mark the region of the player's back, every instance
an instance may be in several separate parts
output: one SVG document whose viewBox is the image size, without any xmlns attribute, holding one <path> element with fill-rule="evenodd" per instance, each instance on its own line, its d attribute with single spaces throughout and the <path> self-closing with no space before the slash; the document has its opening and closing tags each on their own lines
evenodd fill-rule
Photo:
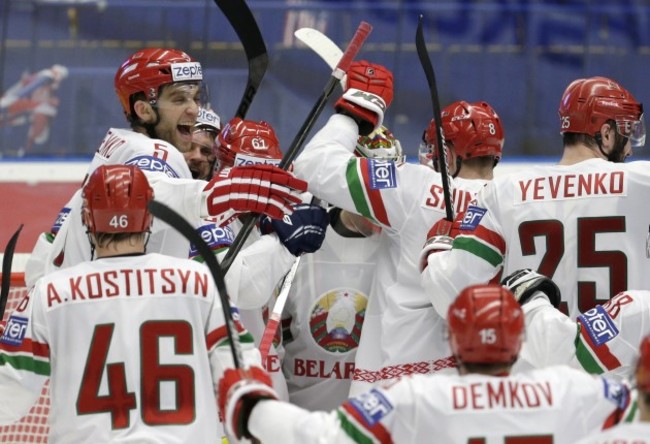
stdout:
<svg viewBox="0 0 650 444">
<path fill-rule="evenodd" d="M 374 394 L 375 401 L 356 404 L 374 408 L 375 415 L 359 415 L 376 420 L 381 416 L 382 429 L 389 430 L 393 442 L 431 442 L 433 436 L 436 442 L 448 443 L 502 444 L 506 442 L 526 442 L 534 437 L 537 443 L 572 444 L 578 439 L 619 419 L 619 406 L 625 408 L 629 402 L 629 391 L 620 384 L 565 367 L 550 367 L 516 375 L 499 377 L 474 374 L 462 376 L 457 375 L 413 376 Z M 347 411 L 355 411 L 354 403 Z"/>
<path fill-rule="evenodd" d="M 33 318 L 36 341 L 49 343 L 52 386 L 51 433 L 55 442 L 76 442 L 92 438 L 92 442 L 169 442 L 172 438 L 182 442 L 215 442 L 219 432 L 212 374 L 207 351 L 208 333 L 216 334 L 215 318 L 211 311 L 220 307 L 215 299 L 215 289 L 206 267 L 196 262 L 154 254 L 99 259 L 57 272 L 40 280 L 35 288 Z"/>
<path fill-rule="evenodd" d="M 480 206 L 485 203 L 492 217 L 485 218 L 481 224 L 503 236 L 506 246 L 505 275 L 522 268 L 532 268 L 553 279 L 559 286 L 572 318 L 628 288 L 650 288 L 650 275 L 647 271 L 646 240 L 650 218 L 650 208 L 645 204 L 650 187 L 650 169 L 647 162 L 619 164 L 597 159 L 591 159 L 569 166 L 540 166 L 494 180 L 481 196 Z"/>
</svg>

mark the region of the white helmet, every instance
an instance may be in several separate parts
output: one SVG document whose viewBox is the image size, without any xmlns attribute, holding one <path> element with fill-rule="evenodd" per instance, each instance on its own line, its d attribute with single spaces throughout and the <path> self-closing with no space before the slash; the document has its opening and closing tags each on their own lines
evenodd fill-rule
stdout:
<svg viewBox="0 0 650 444">
<path fill-rule="evenodd" d="M 201 130 L 211 131 L 215 133 L 215 135 L 219 133 L 221 129 L 220 117 L 210 108 L 200 107 L 198 116 L 197 120 L 194 126 L 194 131 Z"/>
<path fill-rule="evenodd" d="M 359 136 L 355 150 L 355 154 L 360 157 L 385 159 L 392 160 L 399 162 L 403 162 L 405 157 L 400 143 L 386 126 L 382 126 L 367 136 Z"/>
</svg>

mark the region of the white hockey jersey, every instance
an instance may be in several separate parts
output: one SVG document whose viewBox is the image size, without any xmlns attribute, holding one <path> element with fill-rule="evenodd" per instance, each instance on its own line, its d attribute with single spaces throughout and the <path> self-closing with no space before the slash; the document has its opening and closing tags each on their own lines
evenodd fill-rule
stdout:
<svg viewBox="0 0 650 444">
<path fill-rule="evenodd" d="M 347 399 L 354 370 L 354 360 L 362 329 L 380 249 L 380 236 L 360 237 L 345 237 L 329 226 L 323 244 L 317 252 L 303 256 L 290 290 L 282 316 L 282 321 L 284 356 L 282 365 L 287 381 L 291 403 L 310 410 L 332 410 Z"/>
<path fill-rule="evenodd" d="M 421 165 L 399 164 L 389 160 L 358 158 L 352 154 L 358 138 L 358 128 L 355 122 L 347 116 L 336 114 L 331 117 L 328 122 L 307 145 L 294 163 L 294 174 L 308 182 L 309 191 L 316 196 L 340 208 L 368 217 L 382 226 L 382 244 L 377 261 L 376 278 L 366 312 L 360 343 L 357 351 L 355 373 L 350 394 L 365 391 L 370 384 L 414 373 L 429 373 L 453 369 L 454 362 L 445 339 L 443 318 L 435 312 L 420 283 L 418 257 L 431 226 L 446 215 L 440 175 L 430 168 Z M 457 212 L 463 210 L 485 181 L 476 180 L 456 182 L 454 197 Z"/>
<path fill-rule="evenodd" d="M 559 287 L 572 319 L 596 305 L 629 288 L 650 289 L 650 263 L 647 238 L 650 208 L 647 204 L 647 196 L 650 189 L 650 166 L 649 162 L 614 163 L 599 159 L 589 159 L 570 166 L 552 165 L 537 166 L 492 180 L 478 195 L 476 205 L 469 206 L 461 227 L 467 231 L 456 237 L 452 250 L 428 256 L 429 265 L 423 274 L 423 282 L 439 313 L 444 313 L 460 290 L 471 283 L 485 283 L 502 271 L 505 276 L 520 268 L 531 268 L 551 278 Z"/>
<path fill-rule="evenodd" d="M 196 262 L 157 254 L 105 258 L 79 264 L 50 274 L 39 281 L 9 318 L 6 329 L 0 340 L 0 410 L 0 423 L 7 424 L 25 415 L 40 394 L 43 383 L 50 376 L 50 443 L 145 442 L 218 442 L 222 435 L 216 405 L 215 387 L 225 368 L 233 362 L 221 303 L 213 281 L 205 266 Z M 236 323 L 245 361 L 259 365 L 260 357 L 251 337 L 241 325 Z"/>
<path fill-rule="evenodd" d="M 650 444 L 650 422 L 641 422 L 637 423 L 624 423 L 592 435 L 584 439 L 580 440 L 577 444 Z"/>
<path fill-rule="evenodd" d="M 526 321 L 526 337 L 517 361 L 513 367 L 513 372 L 525 371 L 531 368 L 540 368 L 553 365 L 563 364 L 595 374 L 599 374 L 620 380 L 633 380 L 635 369 L 639 354 L 639 345 L 644 337 L 650 333 L 650 291 L 642 290 L 628 290 L 617 295 L 605 303 L 594 307 L 582 314 L 574 321 L 556 309 L 544 298 L 535 299 L 522 306 Z"/>
<path fill-rule="evenodd" d="M 415 375 L 403 378 L 391 385 L 375 388 L 348 401 L 333 412 L 310 412 L 276 401 L 262 401 L 253 409 L 248 425 L 252 433 L 266 443 L 418 443 L 473 444 L 534 443 L 572 444 L 593 431 L 612 426 L 622 419 L 625 411 L 630 406 L 630 391 L 627 385 L 565 367 L 551 367 L 544 369 L 503 377 L 479 375 Z"/>
</svg>

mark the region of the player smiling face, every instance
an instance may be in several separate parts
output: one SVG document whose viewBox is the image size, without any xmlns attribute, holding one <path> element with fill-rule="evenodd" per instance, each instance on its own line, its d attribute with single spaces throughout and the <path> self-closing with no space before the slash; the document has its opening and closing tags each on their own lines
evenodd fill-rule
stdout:
<svg viewBox="0 0 650 444">
<path fill-rule="evenodd" d="M 188 151 L 191 147 L 192 139 L 192 130 L 198 116 L 200 101 L 200 89 L 198 83 L 183 83 L 179 84 L 173 84 L 163 87 L 157 102 L 158 114 L 160 118 L 154 129 L 156 137 L 170 142 L 182 152 Z"/>
</svg>

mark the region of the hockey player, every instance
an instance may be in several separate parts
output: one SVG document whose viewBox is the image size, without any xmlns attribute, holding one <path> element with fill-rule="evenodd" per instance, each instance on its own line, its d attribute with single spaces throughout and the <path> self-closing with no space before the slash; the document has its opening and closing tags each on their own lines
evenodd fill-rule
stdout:
<svg viewBox="0 0 650 444">
<path fill-rule="evenodd" d="M 543 165 L 495 179 L 478 194 L 476 203 L 470 205 L 459 225 L 461 232 L 454 240 L 452 250 L 430 255 L 422 280 L 438 312 L 443 314 L 457 292 L 469 283 L 488 282 L 502 272 L 504 276 L 522 268 L 531 268 L 551 278 L 559 287 L 572 319 L 628 288 L 650 288 L 650 276 L 647 263 L 650 254 L 638 246 L 646 245 L 650 209 L 646 204 L 650 183 L 650 169 L 647 162 L 620 163 L 646 142 L 641 104 L 624 88 L 615 81 L 601 77 L 574 80 L 565 91 L 559 106 L 560 130 L 563 136 L 564 151 L 558 165 Z"/>
<path fill-rule="evenodd" d="M 208 108 L 200 108 L 197 120 L 192 131 L 192 143 L 190 149 L 183 154 L 193 178 L 205 180 L 211 180 L 215 165 L 217 148 L 216 143 L 216 139 L 221 129 L 220 118 L 215 112 Z"/>
<path fill-rule="evenodd" d="M 192 129 L 197 120 L 202 77 L 201 65 L 187 54 L 176 49 L 150 48 L 133 53 L 118 69 L 115 76 L 115 89 L 131 129 L 110 128 L 89 166 L 89 174 L 100 165 L 109 164 L 136 165 L 144 171 L 156 193 L 156 199 L 169 206 L 197 226 L 204 217 L 225 218 L 233 213 L 248 212 L 264 213 L 276 219 L 292 212 L 292 205 L 301 201 L 297 193 L 305 190 L 305 183 L 294 178 L 291 174 L 271 166 L 250 166 L 228 170 L 209 182 L 193 179 L 182 153 L 190 149 L 192 141 Z M 83 235 L 80 213 L 81 196 L 79 190 L 62 211 L 53 231 L 59 235 L 41 235 L 26 267 L 26 282 L 28 286 L 45 273 L 90 259 L 90 250 L 87 239 Z M 149 250 L 186 259 L 190 244 L 180 233 L 165 224 L 154 224 Z"/>
<path fill-rule="evenodd" d="M 347 74 L 347 89 L 335 106 L 337 112 L 306 146 L 294 163 L 294 173 L 307 181 L 312 194 L 342 209 L 365 216 L 382 227 L 382 249 L 378 256 L 373 293 L 368 303 L 361 337 L 355 360 L 355 373 L 351 388 L 352 395 L 366 390 L 369 385 L 411 373 L 454 372 L 454 362 L 444 338 L 443 318 L 434 311 L 421 286 L 417 260 L 429 226 L 445 216 L 441 175 L 428 167 L 379 159 L 360 159 L 353 155 L 358 136 L 366 135 L 381 125 L 385 109 L 393 99 L 392 74 L 382 66 L 361 61 L 353 63 Z M 452 107 L 449 120 L 457 129 L 458 139 L 449 143 L 461 145 L 472 140 L 469 151 L 480 147 L 500 158 L 503 142 L 503 134 L 498 116 L 488 107 L 458 104 Z M 466 181 L 462 178 L 471 171 L 470 163 L 465 163 L 455 186 L 455 212 L 463 211 L 476 192 L 492 177 L 491 172 L 481 180 Z M 499 129 L 492 134 L 491 128 Z"/>
<path fill-rule="evenodd" d="M 221 435 L 214 389 L 225 367 L 233 365 L 220 298 L 207 268 L 194 261 L 145 252 L 153 220 L 147 206 L 154 196 L 144 173 L 137 166 L 109 165 L 96 168 L 83 188 L 82 219 L 97 258 L 50 274 L 40 280 L 10 317 L 0 343 L 0 423 L 7 424 L 24 416 L 39 397 L 43 383 L 50 377 L 51 398 L 49 443 L 142 442 L 217 442 Z M 237 323 L 245 363 L 259 365 L 259 352 L 253 347 L 250 335 Z"/>
<path fill-rule="evenodd" d="M 309 410 L 331 410 L 347 399 L 354 370 L 354 360 L 375 273 L 382 237 L 378 235 L 381 228 L 365 217 L 333 206 L 329 209 L 330 223 L 323 245 L 317 252 L 303 257 L 295 276 L 282 315 L 282 342 L 284 353 L 282 365 L 287 381 L 291 403 Z M 359 157 L 402 161 L 403 153 L 400 143 L 385 126 L 367 136 L 360 136 L 354 153 Z"/>
<path fill-rule="evenodd" d="M 263 311 L 271 299 L 275 286 L 288 271 L 298 256 L 304 253 L 311 253 L 319 249 L 323 241 L 328 222 L 327 210 L 317 205 L 305 203 L 294 206 L 294 213 L 283 220 L 263 220 L 261 224 L 264 235 L 257 230 L 252 231 L 240 255 L 243 266 L 228 270 L 228 282 L 237 282 L 229 287 L 229 294 L 241 309 L 242 322 L 253 336 L 257 345 L 261 340 L 265 326 Z M 271 125 L 264 121 L 258 122 L 234 118 L 223 128 L 218 137 L 216 178 L 231 168 L 255 165 L 278 165 L 282 157 L 279 142 Z M 264 364 L 273 378 L 274 388 L 287 399 L 286 382 L 280 366 L 280 359 L 276 350 L 273 346 Z M 237 217 L 224 230 L 230 232 L 232 236 L 224 236 L 221 246 L 226 250 L 243 225 Z"/>
<path fill-rule="evenodd" d="M 646 336 L 641 343 L 639 353 L 639 359 L 636 367 L 635 378 L 638 395 L 637 404 L 639 412 L 639 422 L 631 423 L 624 423 L 601 432 L 580 441 L 579 444 L 650 444 L 650 336 Z"/>
<path fill-rule="evenodd" d="M 459 364 L 458 375 L 413 375 L 374 389 L 349 400 L 332 412 L 310 412 L 274 399 L 273 390 L 265 383 L 266 375 L 256 367 L 248 371 L 228 369 L 219 384 L 220 409 L 223 413 L 225 426 L 235 437 L 258 438 L 266 443 L 351 443 L 355 442 L 412 443 L 436 442 L 447 443 L 464 443 L 511 442 L 571 444 L 592 431 L 612 426 L 621 420 L 624 412 L 630 405 L 630 389 L 627 385 L 563 366 L 551 367 L 513 375 L 509 374 L 513 363 L 517 358 L 524 335 L 524 317 L 521 309 L 510 291 L 497 284 L 485 284 L 465 287 L 451 305 L 447 316 L 449 345 Z"/>
<path fill-rule="evenodd" d="M 521 353 L 513 368 L 513 372 L 564 364 L 594 374 L 598 374 L 621 380 L 632 380 L 639 352 L 638 344 L 642 338 L 650 333 L 650 291 L 642 290 L 627 290 L 618 294 L 601 305 L 597 305 L 573 320 L 557 309 L 561 299 L 561 292 L 555 283 L 547 277 L 529 269 L 516 271 L 502 280 L 502 284 L 513 292 L 520 304 L 525 315 L 527 335 Z"/>
</svg>

